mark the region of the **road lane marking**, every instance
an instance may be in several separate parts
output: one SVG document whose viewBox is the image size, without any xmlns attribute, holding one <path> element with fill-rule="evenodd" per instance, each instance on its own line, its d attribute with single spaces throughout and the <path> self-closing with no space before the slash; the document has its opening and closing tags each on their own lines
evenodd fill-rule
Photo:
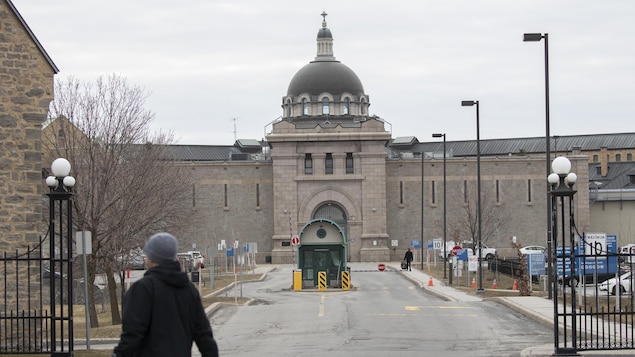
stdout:
<svg viewBox="0 0 635 357">
<path fill-rule="evenodd" d="M 474 307 L 460 306 L 404 306 L 404 309 L 410 311 L 418 311 L 422 309 L 474 309 Z"/>
<path fill-rule="evenodd" d="M 319 306 L 319 310 L 318 317 L 323 317 L 324 315 L 324 307 L 325 295 L 322 295 L 321 298 Z"/>
</svg>

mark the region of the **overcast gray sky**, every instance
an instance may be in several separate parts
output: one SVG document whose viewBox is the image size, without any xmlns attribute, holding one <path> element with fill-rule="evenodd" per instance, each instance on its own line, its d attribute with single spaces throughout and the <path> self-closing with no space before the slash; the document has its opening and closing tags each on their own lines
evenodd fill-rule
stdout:
<svg viewBox="0 0 635 357">
<path fill-rule="evenodd" d="M 60 70 L 58 77 L 72 76 L 84 80 L 94 80 L 101 75 L 117 74 L 152 93 L 146 107 L 157 114 L 152 128 L 174 131 L 179 144 L 232 145 L 235 139 L 262 139 L 271 128 L 267 125 L 282 114 L 281 101 L 294 74 L 316 56 L 316 36 L 325 10 L 328 14 L 327 21 L 333 35 L 335 57 L 356 72 L 370 98 L 370 113 L 385 119 L 394 137 L 415 135 L 422 141 L 432 141 L 431 133 L 446 132 L 448 141 L 476 139 L 475 107 L 460 107 L 461 100 L 480 100 L 480 139 L 545 136 L 545 97 L 544 42 L 523 42 L 523 32 L 549 33 L 551 135 L 635 132 L 635 0 L 525 0 L 322 0 L 318 2 L 242 0 L 121 0 L 99 1 L 75 0 L 12 0 Z"/>
</svg>

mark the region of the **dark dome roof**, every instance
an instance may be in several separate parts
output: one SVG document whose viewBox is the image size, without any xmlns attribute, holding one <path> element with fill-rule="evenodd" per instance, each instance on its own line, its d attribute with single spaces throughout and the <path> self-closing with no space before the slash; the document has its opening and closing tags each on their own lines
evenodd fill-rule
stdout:
<svg viewBox="0 0 635 357">
<path fill-rule="evenodd" d="M 325 38 L 332 39 L 332 35 L 330 29 L 329 29 L 325 27 L 319 29 L 317 37 L 318 39 L 323 38 Z"/>
<path fill-rule="evenodd" d="M 288 88 L 287 95 L 297 96 L 303 93 L 308 93 L 312 95 L 319 95 L 320 93 L 327 92 L 336 95 L 340 95 L 346 92 L 356 95 L 362 95 L 364 91 L 362 84 L 358 76 L 347 66 L 338 61 L 312 61 L 299 70 L 292 79 Z"/>
</svg>

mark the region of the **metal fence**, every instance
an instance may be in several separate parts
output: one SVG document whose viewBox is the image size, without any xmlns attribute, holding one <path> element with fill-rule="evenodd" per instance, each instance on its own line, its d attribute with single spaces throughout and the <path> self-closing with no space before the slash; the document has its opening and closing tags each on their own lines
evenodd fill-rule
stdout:
<svg viewBox="0 0 635 357">
<path fill-rule="evenodd" d="M 65 258 L 52 259 L 43 257 L 42 244 L 33 248 L 29 247 L 22 253 L 17 250 L 13 252 L 4 252 L 0 258 L 0 265 L 2 272 L 0 276 L 0 283 L 3 289 L 2 300 L 2 308 L 0 312 L 0 354 L 49 354 L 57 350 L 64 350 L 68 348 L 69 340 L 72 336 L 72 319 L 69 308 L 72 304 L 68 265 Z"/>
<path fill-rule="evenodd" d="M 558 337 L 554 336 L 558 344 L 555 355 L 579 351 L 616 350 L 635 349 L 635 299 L 633 293 L 635 289 L 635 281 L 630 272 L 635 271 L 635 254 L 604 253 L 604 255 L 586 255 L 582 254 L 572 255 L 572 259 L 578 259 L 589 262 L 594 266 L 600 265 L 599 260 L 608 260 L 609 255 L 615 256 L 612 260 L 617 266 L 614 273 L 601 274 L 594 270 L 586 270 L 587 264 L 582 264 L 581 268 L 575 271 L 575 276 L 569 277 L 558 276 L 555 268 L 553 281 L 556 285 L 554 303 L 554 330 Z M 517 278 L 523 275 L 522 268 L 519 259 L 495 260 L 490 261 L 490 269 Z"/>
</svg>

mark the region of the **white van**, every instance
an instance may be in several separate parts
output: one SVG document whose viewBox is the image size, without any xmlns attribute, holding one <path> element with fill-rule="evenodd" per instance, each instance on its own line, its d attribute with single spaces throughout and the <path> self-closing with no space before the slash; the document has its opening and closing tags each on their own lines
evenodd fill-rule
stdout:
<svg viewBox="0 0 635 357">
<path fill-rule="evenodd" d="M 201 253 L 200 251 L 188 251 L 189 254 L 192 254 L 195 260 L 200 268 L 204 268 L 204 257 Z"/>
<path fill-rule="evenodd" d="M 628 244 L 625 246 L 621 247 L 619 252 L 620 256 L 619 255 L 619 260 L 626 263 L 635 263 L 635 243 L 630 243 L 632 244 Z"/>
</svg>

